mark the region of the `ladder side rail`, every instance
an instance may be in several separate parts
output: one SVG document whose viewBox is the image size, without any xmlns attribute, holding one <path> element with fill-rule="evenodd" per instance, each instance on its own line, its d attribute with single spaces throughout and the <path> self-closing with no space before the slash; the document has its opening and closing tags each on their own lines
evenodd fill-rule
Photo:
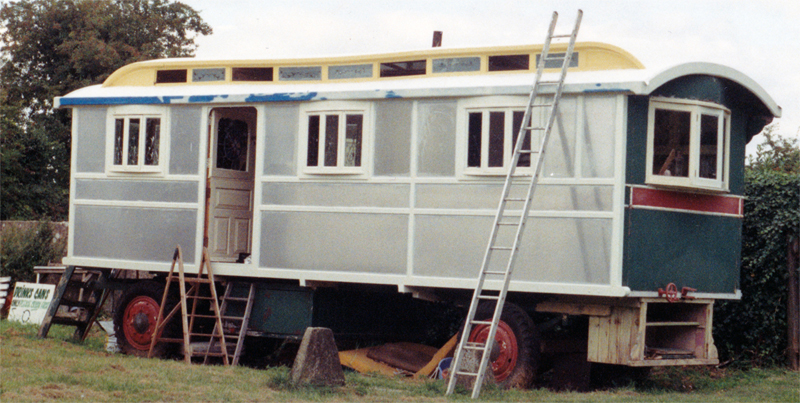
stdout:
<svg viewBox="0 0 800 403">
<path fill-rule="evenodd" d="M 187 298 L 185 282 L 185 275 L 183 263 L 182 254 L 179 246 L 179 258 L 178 262 L 179 272 L 179 283 L 181 302 L 182 323 L 184 331 L 183 330 L 184 352 L 184 360 L 187 364 L 191 364 L 192 350 L 190 339 L 191 328 L 188 321 Z"/>
<path fill-rule="evenodd" d="M 58 284 L 55 290 L 54 297 L 49 306 L 41 325 L 37 336 L 40 338 L 46 338 L 52 324 L 53 319 L 56 315 L 62 299 L 66 291 L 69 282 L 75 270 L 75 266 L 67 266 L 62 274 Z"/>
<path fill-rule="evenodd" d="M 159 311 L 156 322 L 155 328 L 151 336 L 151 342 L 147 357 L 152 358 L 154 347 L 164 326 L 174 315 L 179 307 L 175 306 L 165 319 L 163 314 L 171 283 L 174 276 L 174 271 L 178 257 L 180 256 L 180 246 L 177 246 L 174 253 L 171 267 L 166 280 L 165 287 L 161 302 L 159 306 Z"/>
<path fill-rule="evenodd" d="M 221 316 L 218 296 L 215 287 L 216 283 L 210 263 L 210 259 L 207 251 L 204 247 L 203 254 L 207 276 L 210 281 L 211 307 L 215 315 L 215 324 L 216 332 L 212 331 L 208 349 L 204 358 L 204 362 L 207 361 L 211 343 L 215 336 L 219 337 L 224 365 L 226 366 L 230 365 L 224 333 L 221 320 Z M 198 276 L 201 275 L 199 271 Z"/>
<path fill-rule="evenodd" d="M 244 341 L 249 323 L 250 317 L 255 296 L 255 284 L 251 282 L 249 287 L 248 300 L 245 307 L 245 312 L 241 322 L 239 333 L 231 366 L 232 365 L 234 366 L 238 365 L 239 359 L 244 345 Z"/>
</svg>

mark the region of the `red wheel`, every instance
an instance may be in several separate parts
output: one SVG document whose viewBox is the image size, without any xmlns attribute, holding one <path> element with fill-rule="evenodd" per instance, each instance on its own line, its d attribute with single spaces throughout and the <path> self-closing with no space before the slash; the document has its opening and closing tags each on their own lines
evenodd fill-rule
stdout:
<svg viewBox="0 0 800 403">
<path fill-rule="evenodd" d="M 149 296 L 136 296 L 125 308 L 123 316 L 123 332 L 127 341 L 138 350 L 149 350 L 152 336 L 156 326 L 157 317 L 159 312 L 159 303 Z"/>
<path fill-rule="evenodd" d="M 516 366 L 518 357 L 518 346 L 516 337 L 510 327 L 504 321 L 500 321 L 495 336 L 495 347 L 492 352 L 492 360 L 491 365 L 495 378 L 496 382 L 502 382 L 508 378 Z M 486 343 L 490 329 L 489 325 L 478 325 L 472 331 L 469 338 L 470 342 Z"/>
<path fill-rule="evenodd" d="M 152 281 L 141 281 L 134 284 L 125 291 L 115 310 L 114 320 L 115 334 L 120 350 L 126 354 L 146 357 L 149 353 L 152 335 L 156 327 L 156 323 L 164 288 L 162 284 Z M 154 347 L 154 356 L 161 357 L 166 355 L 166 346 L 163 342 Z M 166 332 L 171 333 L 175 323 L 174 319 L 167 327 Z"/>
<path fill-rule="evenodd" d="M 495 380 L 500 386 L 508 388 L 514 387 L 521 388 L 528 388 L 535 378 L 539 362 L 539 345 L 538 332 L 532 320 L 525 311 L 513 304 L 506 303 L 503 310 L 495 337 L 495 346 L 492 351 L 491 364 Z M 485 325 L 480 325 L 473 328 L 468 341 L 485 342 L 489 332 L 489 327 Z M 494 310 L 493 304 L 485 304 L 478 307 L 475 318 L 477 320 L 486 320 L 491 318 Z"/>
</svg>

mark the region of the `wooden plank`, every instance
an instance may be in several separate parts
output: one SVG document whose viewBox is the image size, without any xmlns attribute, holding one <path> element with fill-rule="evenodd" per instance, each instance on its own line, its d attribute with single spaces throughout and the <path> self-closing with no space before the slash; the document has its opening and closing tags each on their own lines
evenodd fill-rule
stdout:
<svg viewBox="0 0 800 403">
<path fill-rule="evenodd" d="M 551 301 L 546 301 L 536 305 L 536 312 L 541 312 L 558 313 L 570 315 L 610 316 L 611 312 L 611 306 L 607 305 L 591 304 L 571 303 Z"/>
</svg>

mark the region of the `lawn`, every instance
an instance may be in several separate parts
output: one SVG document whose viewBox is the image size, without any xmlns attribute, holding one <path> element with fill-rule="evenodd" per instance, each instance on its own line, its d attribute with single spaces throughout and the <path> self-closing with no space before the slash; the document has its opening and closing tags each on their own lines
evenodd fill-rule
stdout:
<svg viewBox="0 0 800 403">
<path fill-rule="evenodd" d="M 145 359 L 107 353 L 104 348 L 104 335 L 96 326 L 85 343 L 77 344 L 70 341 L 71 329 L 54 326 L 48 339 L 36 339 L 37 328 L 15 324 L 2 320 L 0 326 L 0 402 L 85 401 L 100 402 L 202 401 L 251 402 L 297 402 L 320 401 L 392 402 L 405 401 L 422 402 L 471 401 L 466 393 L 449 398 L 444 396 L 445 383 L 441 381 L 414 381 L 407 379 L 346 373 L 347 386 L 339 388 L 296 387 L 289 382 L 289 368 L 283 367 L 264 370 L 243 367 L 229 368 L 218 366 L 187 365 L 180 361 Z M 585 393 L 569 392 L 554 392 L 544 389 L 504 391 L 488 387 L 480 394 L 483 401 L 597 402 L 800 402 L 800 374 L 782 369 L 758 369 L 742 370 L 707 368 L 671 368 L 654 371 L 648 379 L 639 383 Z"/>
</svg>

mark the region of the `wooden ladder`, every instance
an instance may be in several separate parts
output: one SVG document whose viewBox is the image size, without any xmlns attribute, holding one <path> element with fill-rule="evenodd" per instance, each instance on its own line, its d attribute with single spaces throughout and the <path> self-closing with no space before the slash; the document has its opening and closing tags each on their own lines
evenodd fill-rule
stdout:
<svg viewBox="0 0 800 403">
<path fill-rule="evenodd" d="M 152 357 L 155 345 L 160 342 L 173 343 L 182 343 L 184 347 L 184 361 L 190 364 L 193 357 L 204 356 L 204 364 L 210 357 L 221 357 L 225 366 L 231 365 L 222 325 L 221 312 L 215 286 L 216 285 L 207 249 L 203 249 L 202 260 L 196 276 L 189 276 L 185 274 L 181 247 L 177 246 L 174 254 L 171 268 L 167 278 L 156 324 L 151 341 L 148 357 Z M 167 323 L 175 316 L 180 308 L 181 313 L 183 334 L 181 339 L 161 336 Z M 165 317 L 164 312 L 168 299 L 171 283 L 177 278 L 180 291 L 180 301 Z M 210 348 L 200 349 L 195 350 L 192 345 L 193 338 L 207 338 L 209 345 L 218 342 L 221 347 L 220 352 L 212 352 Z M 210 333 L 195 332 L 195 319 L 215 319 L 214 330 Z M 197 305 L 200 300 L 205 300 L 209 302 L 211 314 L 205 313 L 201 314 L 197 312 Z M 200 294 L 200 285 L 208 285 L 209 295 Z M 179 272 L 175 273 L 176 264 Z M 185 287 L 190 284 L 189 290 Z"/>
<path fill-rule="evenodd" d="M 37 336 L 46 339 L 52 324 L 58 324 L 76 327 L 73 337 L 74 341 L 82 341 L 86 338 L 102 307 L 109 294 L 106 284 L 114 272 L 105 270 L 89 271 L 78 273 L 75 266 L 66 266 L 55 290 L 53 299 L 44 317 Z M 66 316 L 59 313 L 59 307 L 74 308 L 80 308 L 77 313 Z"/>
</svg>

